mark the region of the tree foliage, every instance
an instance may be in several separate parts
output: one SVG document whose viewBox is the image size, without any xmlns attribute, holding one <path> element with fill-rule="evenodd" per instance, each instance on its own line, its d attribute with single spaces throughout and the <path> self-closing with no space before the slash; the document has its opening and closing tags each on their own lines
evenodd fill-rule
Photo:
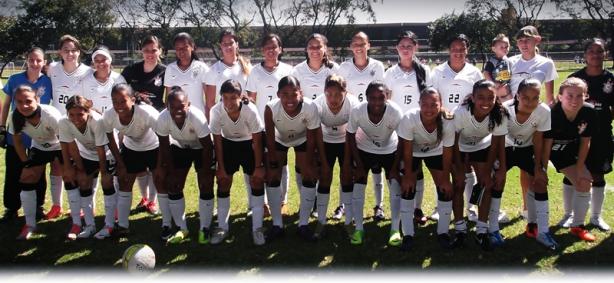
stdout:
<svg viewBox="0 0 614 283">
<path fill-rule="evenodd" d="M 490 44 L 492 39 L 498 32 L 495 20 L 485 19 L 474 13 L 464 13 L 458 14 L 452 13 L 443 16 L 433 22 L 429 25 L 430 35 L 430 44 L 433 49 L 438 50 L 444 50 L 448 48 L 449 40 L 461 33 L 466 35 L 470 40 L 470 52 L 480 52 L 485 53 L 490 51 Z"/>
</svg>

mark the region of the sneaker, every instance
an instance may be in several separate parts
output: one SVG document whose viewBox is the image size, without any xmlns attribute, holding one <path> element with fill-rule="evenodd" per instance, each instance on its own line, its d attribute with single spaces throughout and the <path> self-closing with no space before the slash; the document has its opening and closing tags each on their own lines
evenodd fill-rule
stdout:
<svg viewBox="0 0 614 283">
<path fill-rule="evenodd" d="M 451 249 L 452 247 L 452 243 L 450 237 L 448 233 L 443 233 L 438 235 L 437 236 L 437 240 L 441 248 L 442 248 L 445 250 Z"/>
<path fill-rule="evenodd" d="M 167 241 L 168 244 L 179 244 L 183 242 L 187 237 L 189 232 L 187 231 L 189 230 L 178 230 L 174 235 L 170 237 Z"/>
<path fill-rule="evenodd" d="M 142 198 L 138 204 L 137 203 L 136 210 L 143 211 L 141 210 L 146 210 L 147 207 L 149 203 L 150 202 L 146 199 L 148 198 Z"/>
<path fill-rule="evenodd" d="M 3 224 L 9 224 L 13 223 L 17 220 L 18 216 L 17 211 L 9 209 L 6 209 L 4 212 L 3 216 L 0 219 L 0 223 Z"/>
<path fill-rule="evenodd" d="M 362 230 L 355 230 L 352 235 L 350 241 L 351 244 L 354 245 L 362 245 L 364 240 L 364 236 L 365 232 Z"/>
<path fill-rule="evenodd" d="M 317 222 L 316 227 L 314 231 L 313 237 L 318 240 L 323 239 L 326 233 L 326 228 L 325 230 L 326 225 L 319 222 Z"/>
<path fill-rule="evenodd" d="M 29 240 L 31 237 L 35 229 L 36 228 L 26 225 L 24 225 L 21 230 L 19 234 L 16 238 L 16 240 Z"/>
<path fill-rule="evenodd" d="M 254 245 L 259 246 L 261 246 L 265 244 L 266 243 L 265 236 L 263 230 L 264 230 L 263 227 L 261 227 L 252 232 L 252 233 Z"/>
<path fill-rule="evenodd" d="M 281 208 L 281 210 L 282 216 L 288 216 L 288 207 L 287 203 L 282 203 Z M 265 209 L 265 216 L 266 214 L 266 210 L 267 212 L 268 208 L 267 206 Z"/>
<path fill-rule="evenodd" d="M 349 240 L 352 236 L 355 230 L 355 226 L 351 223 L 349 224 L 344 224 L 344 229 Z"/>
<path fill-rule="evenodd" d="M 476 234 L 475 239 L 476 243 L 485 251 L 491 251 L 492 249 L 491 242 L 489 237 L 487 233 L 478 233 L 480 234 Z"/>
<path fill-rule="evenodd" d="M 306 241 L 310 242 L 315 240 L 315 238 L 313 232 L 310 230 L 308 225 L 301 225 L 303 226 L 299 226 L 297 232 L 300 237 L 305 241 Z"/>
<path fill-rule="evenodd" d="M 76 240 L 78 235 L 81 231 L 81 226 L 77 224 L 72 224 L 71 228 L 68 233 L 67 235 L 67 239 L 70 240 Z"/>
<path fill-rule="evenodd" d="M 410 251 L 412 246 L 413 238 L 412 236 L 407 235 L 402 237 L 402 243 L 400 246 L 401 251 L 406 251 L 404 252 Z"/>
<path fill-rule="evenodd" d="M 159 211 L 155 202 L 148 202 L 146 206 L 146 210 L 149 214 L 154 215 L 158 215 L 159 213 Z"/>
<path fill-rule="evenodd" d="M 589 222 L 600 230 L 605 232 L 610 230 L 610 226 L 604 221 L 602 217 L 591 217 Z"/>
<path fill-rule="evenodd" d="M 573 220 L 573 214 L 565 214 L 561 220 L 559 221 L 557 225 L 560 227 L 565 228 L 570 228 L 571 224 Z"/>
<path fill-rule="evenodd" d="M 505 211 L 501 210 L 500 210 L 498 218 L 498 223 L 501 224 L 506 224 L 510 222 L 511 221 L 509 217 L 508 216 Z"/>
<path fill-rule="evenodd" d="M 580 239 L 585 241 L 589 241 L 591 242 L 596 240 L 596 237 L 587 230 L 585 228 L 582 224 L 581 226 L 575 227 L 571 227 L 570 231 L 571 233 L 572 234 L 576 236 Z"/>
<path fill-rule="evenodd" d="M 558 243 L 553 239 L 550 233 L 539 233 L 536 238 L 537 241 L 541 244 L 547 248 L 551 250 L 556 250 L 557 246 L 558 248 Z"/>
<path fill-rule="evenodd" d="M 393 246 L 400 246 L 404 240 L 404 239 L 401 235 L 400 231 L 396 230 L 391 230 L 390 233 L 388 243 L 388 245 Z"/>
<path fill-rule="evenodd" d="M 433 212 L 429 217 L 430 220 L 433 221 L 438 221 L 439 219 L 439 215 L 436 207 Z"/>
<path fill-rule="evenodd" d="M 76 236 L 81 239 L 89 238 L 95 234 L 96 232 L 95 228 L 96 229 L 95 225 L 88 225 Z"/>
<path fill-rule="evenodd" d="M 467 211 L 467 216 L 468 220 L 472 222 L 477 223 L 478 219 L 478 216 L 474 209 L 473 211 L 472 209 Z"/>
<path fill-rule="evenodd" d="M 267 232 L 267 233 L 265 237 L 266 242 L 270 242 L 276 239 L 283 237 L 284 233 L 284 229 L 282 227 L 273 225 Z"/>
<path fill-rule="evenodd" d="M 375 221 L 382 221 L 386 219 L 385 216 L 384 212 L 382 207 L 378 206 L 373 207 L 374 215 L 373 217 Z"/>
<path fill-rule="evenodd" d="M 101 240 L 112 237 L 113 231 L 113 227 L 110 227 L 106 226 L 104 227 L 94 235 L 94 238 Z"/>
<path fill-rule="evenodd" d="M 425 225 L 427 221 L 427 219 L 423 212 L 420 208 L 416 208 L 414 211 L 414 223 L 421 226 Z"/>
<path fill-rule="evenodd" d="M 170 227 L 168 226 L 162 226 L 161 236 L 160 236 L 162 241 L 165 242 L 177 231 L 172 231 L 174 230 Z"/>
<path fill-rule="evenodd" d="M 499 247 L 504 245 L 504 239 L 502 235 L 501 236 L 500 231 L 496 231 L 488 234 L 492 246 L 495 247 Z"/>
<path fill-rule="evenodd" d="M 211 238 L 210 242 L 212 245 L 216 245 L 222 243 L 228 236 L 228 231 L 225 230 L 219 227 L 215 227 L 211 233 Z"/>
<path fill-rule="evenodd" d="M 341 220 L 344 214 L 344 207 L 342 206 L 338 206 L 334 211 L 332 218 L 336 220 Z"/>
<path fill-rule="evenodd" d="M 202 245 L 209 244 L 211 240 L 211 230 L 205 227 L 199 231 L 199 235 L 198 240 L 199 244 L 204 244 Z"/>
<path fill-rule="evenodd" d="M 45 220 L 49 220 L 57 218 L 62 215 L 62 208 L 58 205 L 53 205 L 49 211 L 45 216 Z"/>
<path fill-rule="evenodd" d="M 129 233 L 129 228 L 126 228 L 119 225 L 115 226 L 117 227 L 114 227 L 112 236 L 120 238 L 123 237 L 127 237 Z"/>
<path fill-rule="evenodd" d="M 538 228 L 536 223 L 529 223 L 526 225 L 525 232 L 526 237 L 531 238 L 536 238 L 538 233 Z"/>
<path fill-rule="evenodd" d="M 451 245 L 452 248 L 460 248 L 464 247 L 464 244 L 467 234 L 462 232 L 458 232 L 456 233 Z"/>
<path fill-rule="evenodd" d="M 264 204 L 263 209 L 263 217 L 265 218 L 271 216 L 271 214 L 270 207 L 266 204 Z M 286 213 L 284 214 L 284 206 L 282 203 L 282 215 L 288 215 L 287 214 L 287 210 L 286 208 Z"/>
</svg>

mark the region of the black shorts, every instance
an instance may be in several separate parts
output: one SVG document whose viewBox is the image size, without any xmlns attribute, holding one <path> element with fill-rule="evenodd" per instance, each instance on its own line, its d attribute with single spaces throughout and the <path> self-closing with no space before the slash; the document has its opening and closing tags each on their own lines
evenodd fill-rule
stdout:
<svg viewBox="0 0 614 283">
<path fill-rule="evenodd" d="M 490 149 L 490 145 L 486 148 L 473 152 L 461 152 L 464 156 L 468 156 L 469 163 L 470 162 L 486 162 L 488 158 L 488 154 Z"/>
<path fill-rule="evenodd" d="M 121 151 L 121 156 L 124 163 L 126 167 L 127 173 L 134 174 L 146 171 L 147 169 L 152 170 L 156 168 L 157 162 L 158 152 L 158 148 L 152 150 L 144 151 L 135 151 L 128 148 L 123 145 Z"/>
<path fill-rule="evenodd" d="M 578 143 L 571 143 L 565 145 L 557 144 L 553 144 L 551 149 L 550 160 L 553 164 L 558 172 L 560 172 L 560 170 L 576 164 L 577 163 L 578 147 Z"/>
<path fill-rule="evenodd" d="M 370 169 L 375 175 L 377 172 L 381 172 L 381 168 L 383 168 L 386 174 L 386 178 L 390 176 L 390 172 L 394 163 L 395 153 L 385 154 L 375 154 L 366 152 L 359 149 L 359 155 L 363 164 L 363 168 L 367 173 Z"/>
<path fill-rule="evenodd" d="M 345 143 L 326 143 L 325 141 L 324 145 L 326 153 L 327 164 L 332 168 L 334 165 L 336 160 L 338 159 L 339 165 L 342 166 L 344 161 L 344 149 Z"/>
<path fill-rule="evenodd" d="M 421 166 L 423 160 L 425 164 L 428 169 L 437 170 L 443 170 L 443 160 L 442 155 L 434 155 L 436 156 L 422 157 L 415 157 L 415 155 L 412 159 L 412 172 L 417 172 L 422 170 Z"/>
<path fill-rule="evenodd" d="M 32 147 L 28 152 L 28 162 L 26 167 L 41 166 L 53 162 L 57 158 L 63 164 L 63 159 L 62 155 L 61 150 L 44 151 L 37 148 Z"/>
<path fill-rule="evenodd" d="M 251 176 L 253 174 L 255 167 L 254 153 L 252 145 L 252 140 L 240 141 L 233 141 L 223 138 L 222 139 L 222 143 L 224 158 L 224 168 L 227 174 L 231 175 L 239 170 L 239 167 L 242 167 L 244 173 Z"/>
<path fill-rule="evenodd" d="M 613 151 L 614 153 L 613 146 L 612 137 L 608 132 L 608 135 L 600 135 L 592 137 L 589 152 L 585 163 L 589 171 L 594 174 L 606 174 L 612 171 Z"/>
<path fill-rule="evenodd" d="M 507 170 L 513 169 L 511 167 L 517 166 L 523 171 L 529 173 L 529 175 L 533 176 L 535 169 L 535 164 L 533 146 L 521 147 L 509 146 L 505 148 L 505 165 Z"/>
<path fill-rule="evenodd" d="M 303 143 L 293 147 L 295 152 L 305 152 L 306 150 L 306 142 L 303 142 Z M 287 152 L 289 148 L 276 141 L 276 150 L 279 151 Z"/>
<path fill-rule="evenodd" d="M 91 175 L 99 171 L 99 161 L 95 161 L 87 159 L 82 157 L 82 160 L 85 168 L 86 175 Z M 107 172 L 112 175 L 115 175 L 115 164 L 113 160 L 106 160 L 106 172 Z"/>
<path fill-rule="evenodd" d="M 175 145 L 171 145 L 171 155 L 172 163 L 174 168 L 183 169 L 189 169 L 194 163 L 195 168 L 198 169 L 202 168 L 203 163 L 202 162 L 202 153 L 203 149 L 187 149 L 181 148 Z"/>
</svg>

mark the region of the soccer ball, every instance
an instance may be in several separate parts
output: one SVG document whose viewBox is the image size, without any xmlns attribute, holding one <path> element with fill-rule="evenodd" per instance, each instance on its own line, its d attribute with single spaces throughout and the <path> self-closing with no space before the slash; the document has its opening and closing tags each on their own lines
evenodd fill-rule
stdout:
<svg viewBox="0 0 614 283">
<path fill-rule="evenodd" d="M 143 244 L 135 244 L 126 249 L 123 255 L 122 260 L 122 265 L 124 269 L 131 273 L 135 273 L 150 272 L 154 270 L 155 264 L 155 254 L 153 250 L 147 245 Z"/>
</svg>

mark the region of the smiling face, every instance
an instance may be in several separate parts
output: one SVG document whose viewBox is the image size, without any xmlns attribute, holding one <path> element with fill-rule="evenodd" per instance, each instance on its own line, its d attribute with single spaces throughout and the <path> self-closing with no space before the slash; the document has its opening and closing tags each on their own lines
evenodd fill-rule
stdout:
<svg viewBox="0 0 614 283">
<path fill-rule="evenodd" d="M 156 64 L 161 55 L 162 51 L 160 47 L 154 42 L 150 42 L 152 43 L 147 44 L 142 47 L 143 58 L 146 64 Z"/>
<path fill-rule="evenodd" d="M 240 110 L 241 105 L 242 101 L 241 100 L 241 96 L 240 92 L 225 92 L 227 93 L 222 93 L 222 100 L 225 110 L 230 113 L 235 113 Z"/>
<path fill-rule="evenodd" d="M 540 87 L 533 87 L 529 86 L 521 90 L 518 94 L 517 98 L 519 102 L 518 106 L 518 110 L 525 113 L 532 113 L 536 109 L 540 102 Z"/>
<path fill-rule="evenodd" d="M 316 37 L 309 40 L 306 47 L 309 60 L 309 62 L 321 62 L 326 54 L 327 48 L 326 44 L 322 41 L 322 39 Z"/>
<path fill-rule="evenodd" d="M 97 54 L 99 55 L 96 55 L 93 61 L 93 64 L 96 71 L 102 74 L 106 74 L 110 73 L 111 69 L 111 62 L 108 58 L 101 54 Z"/>
<path fill-rule="evenodd" d="M 475 93 L 473 93 L 472 98 L 474 105 L 473 111 L 473 115 L 479 117 L 484 117 L 489 115 L 495 104 L 496 98 L 495 91 L 494 87 L 483 87 L 477 89 Z"/>
<path fill-rule="evenodd" d="M 568 86 L 563 89 L 561 96 L 560 94 L 559 98 L 561 102 L 563 110 L 570 113 L 576 113 L 580 110 L 583 105 L 586 94 L 583 88 L 576 86 Z"/>
<path fill-rule="evenodd" d="M 124 90 L 119 90 L 116 92 L 112 94 L 112 102 L 114 110 L 120 115 L 120 116 L 129 114 L 133 107 L 135 102 L 135 98 L 131 96 L 130 95 L 128 90 L 126 89 L 122 89 Z"/>
<path fill-rule="evenodd" d="M 434 121 L 439 114 L 442 106 L 440 97 L 438 93 L 434 92 L 435 93 L 429 93 L 421 96 L 419 103 L 420 107 L 420 113 L 422 121 Z"/>
<path fill-rule="evenodd" d="M 367 57 L 367 53 L 370 48 L 370 44 L 368 39 L 364 33 L 357 33 L 352 39 L 350 44 L 350 48 L 353 52 L 354 58 L 365 58 Z"/>
<path fill-rule="evenodd" d="M 230 59 L 235 57 L 239 48 L 238 42 L 236 41 L 234 36 L 232 35 L 227 35 L 223 36 L 220 42 L 220 47 L 224 58 Z"/>
<path fill-rule="evenodd" d="M 43 54 L 39 51 L 36 51 L 36 50 L 29 53 L 27 59 L 27 67 L 28 71 L 34 73 L 38 73 L 42 72 L 42 70 L 46 63 L 46 61 L 44 58 L 44 54 Z"/>
<path fill-rule="evenodd" d="M 606 51 L 603 45 L 597 43 L 593 43 L 587 48 L 586 48 L 584 56 L 586 61 L 587 66 L 603 68 L 603 63 L 604 59 L 606 56 Z"/>
<path fill-rule="evenodd" d="M 464 64 L 468 53 L 468 47 L 465 41 L 459 40 L 455 40 L 450 44 L 449 49 L 449 60 L 451 64 Z"/>
<path fill-rule="evenodd" d="M 330 110 L 339 110 L 343 105 L 345 99 L 346 93 L 346 91 L 339 87 L 334 85 L 326 88 L 325 90 L 326 102 Z"/>
<path fill-rule="evenodd" d="M 186 64 L 191 61 L 192 55 L 194 51 L 195 46 L 190 43 L 187 39 L 179 39 L 175 41 L 174 46 L 176 52 L 176 56 L 178 60 L 179 61 L 185 64 Z"/>
<path fill-rule="evenodd" d="M 262 48 L 263 56 L 264 54 L 265 61 L 271 61 L 269 62 L 277 61 L 280 54 L 281 54 L 282 50 L 282 49 L 277 39 L 273 38 L 266 42 Z"/>
<path fill-rule="evenodd" d="M 289 84 L 279 89 L 277 95 L 281 102 L 282 106 L 287 113 L 294 113 L 298 108 L 299 104 L 302 100 L 303 96 L 302 92 L 300 88 L 291 84 Z"/>
<path fill-rule="evenodd" d="M 369 112 L 376 115 L 380 115 L 384 113 L 386 106 L 387 97 L 386 93 L 386 89 L 382 86 L 379 86 L 366 94 L 367 99 Z"/>
<path fill-rule="evenodd" d="M 189 109 L 190 104 L 187 98 L 187 95 L 183 94 L 178 94 L 171 97 L 173 98 L 168 100 L 168 106 L 167 106 L 173 120 L 177 123 L 182 123 L 185 119 L 186 116 Z"/>
<path fill-rule="evenodd" d="M 517 46 L 524 58 L 525 57 L 531 57 L 535 56 L 536 48 L 536 47 L 539 43 L 539 38 L 533 37 L 522 37 L 517 39 Z"/>
<path fill-rule="evenodd" d="M 80 55 L 80 51 L 77 47 L 75 43 L 71 41 L 65 41 L 60 48 L 60 54 L 64 63 L 71 63 L 76 64 Z"/>
<path fill-rule="evenodd" d="M 79 129 L 85 126 L 87 122 L 89 115 L 89 111 L 86 110 L 80 107 L 74 107 L 67 111 L 67 112 L 69 120 Z"/>
<path fill-rule="evenodd" d="M 38 99 L 34 91 L 24 90 L 16 92 L 14 99 L 15 99 L 15 105 L 18 112 L 24 116 L 28 117 L 33 114 L 38 107 Z"/>
<path fill-rule="evenodd" d="M 399 56 L 401 60 L 407 60 L 407 59 L 411 60 L 413 57 L 415 53 L 418 48 L 418 46 L 412 39 L 408 38 L 404 38 L 397 44 L 396 48 Z"/>
</svg>

